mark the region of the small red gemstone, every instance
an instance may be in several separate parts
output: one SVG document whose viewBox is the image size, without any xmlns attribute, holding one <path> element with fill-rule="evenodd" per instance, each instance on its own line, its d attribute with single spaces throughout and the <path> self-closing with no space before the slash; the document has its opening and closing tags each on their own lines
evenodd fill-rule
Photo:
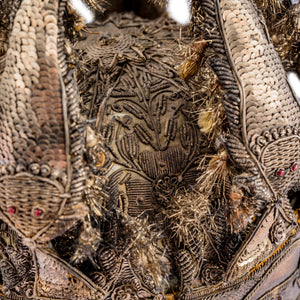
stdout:
<svg viewBox="0 0 300 300">
<path fill-rule="evenodd" d="M 10 206 L 8 209 L 8 213 L 11 214 L 15 214 L 17 210 L 15 206 Z"/>
<path fill-rule="evenodd" d="M 297 171 L 298 167 L 298 164 L 294 164 L 292 167 L 293 172 L 294 171 Z"/>
<path fill-rule="evenodd" d="M 42 212 L 44 211 L 38 208 L 35 208 L 33 214 L 34 212 L 34 215 L 35 217 L 39 217 L 43 215 L 44 212 Z"/>
<path fill-rule="evenodd" d="M 284 176 L 284 172 L 285 174 L 284 170 L 281 169 L 277 171 L 277 176 L 281 177 Z"/>
</svg>

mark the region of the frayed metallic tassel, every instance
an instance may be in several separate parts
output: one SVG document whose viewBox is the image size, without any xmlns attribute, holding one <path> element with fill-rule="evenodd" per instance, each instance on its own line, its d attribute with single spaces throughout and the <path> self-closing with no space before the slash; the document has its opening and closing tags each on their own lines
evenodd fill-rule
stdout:
<svg viewBox="0 0 300 300">
<path fill-rule="evenodd" d="M 213 191 L 220 195 L 222 188 L 224 188 L 229 171 L 228 161 L 228 157 L 227 152 L 224 150 L 218 153 L 210 159 L 207 165 L 205 157 L 200 164 L 199 168 L 203 171 L 198 179 L 198 187 L 200 192 L 205 194 L 209 196 L 211 195 Z"/>
</svg>

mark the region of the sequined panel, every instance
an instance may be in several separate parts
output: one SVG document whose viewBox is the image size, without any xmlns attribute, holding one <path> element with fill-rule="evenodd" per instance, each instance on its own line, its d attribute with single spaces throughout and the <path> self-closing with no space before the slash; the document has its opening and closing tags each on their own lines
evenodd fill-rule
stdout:
<svg viewBox="0 0 300 300">
<path fill-rule="evenodd" d="M 49 181 L 42 178 L 34 177 L 30 177 L 25 175 L 21 175 L 16 178 L 9 176 L 5 177 L 0 180 L 0 205 L 2 214 L 12 223 L 14 227 L 27 237 L 32 238 L 37 234 L 44 230 L 58 217 L 58 213 L 61 209 L 62 199 L 60 196 L 62 189 L 58 184 L 54 184 Z M 32 201 L 33 198 L 37 201 Z"/>
</svg>

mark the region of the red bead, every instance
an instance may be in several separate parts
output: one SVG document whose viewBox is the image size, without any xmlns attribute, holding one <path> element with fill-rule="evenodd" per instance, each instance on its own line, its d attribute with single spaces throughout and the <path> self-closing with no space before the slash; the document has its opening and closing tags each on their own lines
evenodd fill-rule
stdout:
<svg viewBox="0 0 300 300">
<path fill-rule="evenodd" d="M 44 211 L 38 208 L 35 208 L 33 214 L 34 212 L 34 215 L 35 217 L 39 217 L 43 215 L 44 212 L 42 212 Z"/>
<path fill-rule="evenodd" d="M 293 172 L 294 171 L 297 171 L 298 167 L 298 164 L 294 164 L 292 167 Z"/>
<path fill-rule="evenodd" d="M 277 176 L 281 177 L 284 176 L 285 171 L 281 169 L 280 168 L 277 172 Z"/>
<path fill-rule="evenodd" d="M 17 210 L 18 209 L 14 206 L 10 206 L 7 211 L 8 211 L 9 214 L 15 214 Z"/>
</svg>

